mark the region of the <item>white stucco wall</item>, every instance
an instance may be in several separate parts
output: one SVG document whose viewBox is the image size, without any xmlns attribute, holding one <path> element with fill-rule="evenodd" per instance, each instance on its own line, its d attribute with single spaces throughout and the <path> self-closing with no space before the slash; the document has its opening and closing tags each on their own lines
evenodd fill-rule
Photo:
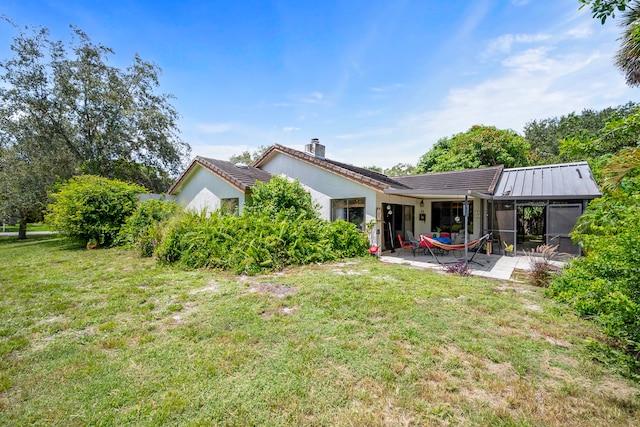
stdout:
<svg viewBox="0 0 640 427">
<path fill-rule="evenodd" d="M 365 198 L 365 223 L 376 218 L 376 205 L 378 192 L 355 182 L 296 159 L 277 152 L 268 162 L 262 165 L 262 169 L 274 175 L 284 175 L 290 178 L 297 179 L 310 193 L 314 201 L 320 205 L 321 219 L 331 220 L 331 199 Z"/>
<path fill-rule="evenodd" d="M 348 179 L 283 154 L 278 153 L 260 168 L 274 175 L 283 175 L 293 179 L 298 179 L 305 188 L 311 195 L 314 201 L 320 205 L 320 212 L 323 219 L 331 220 L 331 199 L 365 198 L 365 223 L 376 220 L 376 226 L 369 235 L 370 241 L 380 246 L 382 242 L 382 234 L 385 233 L 384 212 L 380 216 L 381 220 L 377 220 L 377 208 L 381 208 L 383 203 L 415 206 L 415 213 L 414 230 L 416 234 L 427 232 L 426 226 L 421 228 L 421 224 L 429 224 L 430 222 L 423 223 L 417 220 L 420 210 L 419 205 L 420 201 L 409 197 L 388 195 L 365 186 Z M 431 208 L 425 203 L 425 214 Z"/>
<path fill-rule="evenodd" d="M 175 195 L 178 203 L 189 209 L 198 210 L 206 209 L 210 211 L 214 211 L 220 208 L 221 199 L 234 198 L 239 198 L 239 210 L 242 211 L 245 200 L 245 195 L 234 186 L 223 180 L 203 167 L 197 165 Z"/>
</svg>

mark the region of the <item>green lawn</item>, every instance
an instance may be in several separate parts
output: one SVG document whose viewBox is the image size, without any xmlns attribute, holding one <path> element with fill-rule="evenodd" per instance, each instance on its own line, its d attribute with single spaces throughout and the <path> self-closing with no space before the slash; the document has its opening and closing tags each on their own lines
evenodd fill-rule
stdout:
<svg viewBox="0 0 640 427">
<path fill-rule="evenodd" d="M 35 223 L 33 224 L 27 224 L 27 233 L 31 232 L 44 231 L 51 231 L 51 229 L 48 225 L 40 223 Z M 19 225 L 4 225 L 4 231 L 7 232 L 19 232 Z M 0 232 L 3 231 L 2 223 L 0 221 Z"/>
<path fill-rule="evenodd" d="M 586 341 L 603 339 L 592 324 L 577 318 L 571 310 L 543 297 L 540 289 L 527 285 L 445 275 L 401 266 L 384 265 L 373 259 L 294 269 L 267 276 L 240 277 L 214 271 L 183 271 L 165 267 L 121 249 L 84 250 L 75 248 L 58 237 L 46 236 L 21 241 L 0 237 L 0 425 L 241 425 L 383 426 L 388 425 L 612 426 L 640 425 L 640 388 L 593 360 Z"/>
</svg>

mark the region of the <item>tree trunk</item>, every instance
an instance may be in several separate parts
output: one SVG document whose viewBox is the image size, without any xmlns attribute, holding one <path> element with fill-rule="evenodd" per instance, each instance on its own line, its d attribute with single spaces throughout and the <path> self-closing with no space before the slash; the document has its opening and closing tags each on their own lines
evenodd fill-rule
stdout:
<svg viewBox="0 0 640 427">
<path fill-rule="evenodd" d="M 26 234 L 27 222 L 23 220 L 21 220 L 19 224 L 19 227 L 18 240 L 24 240 L 27 238 Z"/>
</svg>

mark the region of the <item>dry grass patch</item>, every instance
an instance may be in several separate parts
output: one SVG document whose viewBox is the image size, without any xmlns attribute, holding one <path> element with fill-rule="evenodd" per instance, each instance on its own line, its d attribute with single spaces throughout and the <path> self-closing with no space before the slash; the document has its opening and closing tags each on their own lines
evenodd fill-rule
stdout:
<svg viewBox="0 0 640 427">
<path fill-rule="evenodd" d="M 279 285 L 275 285 L 267 283 L 250 282 L 250 286 L 246 293 L 252 294 L 250 293 L 267 294 L 276 298 L 282 299 L 290 295 L 294 294 L 297 290 L 295 287 L 291 287 Z"/>
</svg>

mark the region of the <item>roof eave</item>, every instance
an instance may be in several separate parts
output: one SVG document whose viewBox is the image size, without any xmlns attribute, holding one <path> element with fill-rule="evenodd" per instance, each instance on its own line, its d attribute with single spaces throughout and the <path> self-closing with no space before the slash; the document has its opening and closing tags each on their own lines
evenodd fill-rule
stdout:
<svg viewBox="0 0 640 427">
<path fill-rule="evenodd" d="M 258 159 L 254 162 L 253 166 L 257 168 L 261 167 L 272 155 L 276 151 L 282 154 L 291 156 L 308 164 L 313 165 L 331 173 L 337 174 L 358 183 L 377 191 L 384 192 L 390 186 L 373 179 L 333 164 L 332 167 L 327 167 L 327 163 L 317 159 L 314 156 L 276 144 L 269 149 Z"/>
<path fill-rule="evenodd" d="M 496 201 L 505 200 L 566 200 L 575 200 L 580 199 L 585 200 L 589 200 L 601 197 L 602 196 L 601 192 L 596 194 L 590 194 L 568 195 L 557 195 L 551 196 L 539 195 L 517 196 L 507 196 L 509 195 L 501 196 L 493 196 L 493 200 L 498 200 Z"/>
<path fill-rule="evenodd" d="M 173 195 L 174 191 L 178 189 L 181 185 L 184 180 L 195 166 L 197 162 L 198 157 L 197 157 L 192 160 L 192 161 L 187 168 L 178 178 L 171 186 L 167 191 L 167 194 L 172 195 Z"/>
<path fill-rule="evenodd" d="M 249 191 L 250 187 L 244 184 L 239 182 L 222 170 L 209 163 L 204 158 L 197 156 L 185 171 L 168 190 L 167 194 L 173 195 L 176 190 L 180 188 L 183 182 L 186 178 L 197 165 L 216 175 L 229 184 L 245 194 Z"/>
<path fill-rule="evenodd" d="M 205 158 L 200 158 L 200 164 L 208 170 L 218 176 L 230 185 L 234 187 L 245 194 L 250 187 L 239 181 L 225 171 L 208 162 Z"/>
<path fill-rule="evenodd" d="M 488 190 L 488 194 L 493 194 L 499 182 L 501 177 L 504 170 L 504 165 L 498 165 L 498 167 L 495 174 L 491 184 Z"/>
<path fill-rule="evenodd" d="M 463 196 L 470 195 L 474 197 L 490 198 L 490 195 L 476 190 L 462 189 L 450 189 L 436 190 L 412 189 L 408 190 L 402 189 L 389 188 L 383 192 L 386 194 L 395 195 L 417 196 L 421 196 L 425 198 L 432 196 Z"/>
</svg>

